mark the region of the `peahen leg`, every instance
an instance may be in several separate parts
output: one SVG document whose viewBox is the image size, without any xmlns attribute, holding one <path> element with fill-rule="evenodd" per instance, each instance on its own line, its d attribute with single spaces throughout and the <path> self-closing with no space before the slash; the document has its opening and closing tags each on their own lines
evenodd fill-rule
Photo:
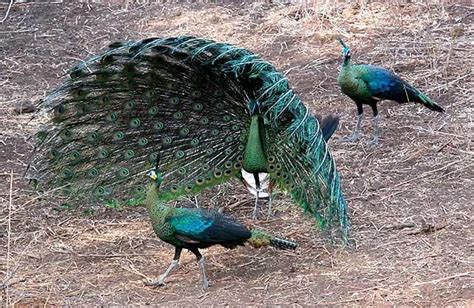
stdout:
<svg viewBox="0 0 474 308">
<path fill-rule="evenodd" d="M 146 287 L 147 286 L 160 286 L 164 285 L 165 280 L 173 269 L 178 266 L 181 252 L 182 252 L 182 248 L 175 247 L 175 254 L 173 259 L 171 263 L 165 272 L 157 279 L 145 282 Z"/>
<path fill-rule="evenodd" d="M 194 253 L 197 259 L 198 264 L 201 271 L 203 284 L 203 289 L 207 289 L 209 286 L 209 280 L 208 282 L 205 266 L 205 257 L 201 255 L 198 249 L 196 248 L 190 249 L 190 251 Z"/>
<path fill-rule="evenodd" d="M 373 111 L 373 138 L 369 143 L 369 145 L 376 145 L 378 144 L 379 134 L 379 123 L 380 119 L 378 113 L 377 106 L 376 102 L 371 104 L 371 107 Z"/>
<path fill-rule="evenodd" d="M 254 209 L 252 216 L 252 220 L 256 220 L 258 216 L 258 207 L 259 193 L 261 189 L 260 184 L 259 174 L 257 173 L 253 173 L 255 181 L 256 189 L 256 197 Z"/>
<path fill-rule="evenodd" d="M 378 145 L 379 137 L 379 123 L 380 119 L 379 115 L 377 115 L 373 117 L 373 139 L 368 143 L 371 145 Z"/>
<path fill-rule="evenodd" d="M 363 113 L 361 113 L 356 116 L 356 118 L 357 120 L 355 129 L 353 133 L 351 135 L 344 137 L 343 138 L 344 141 L 353 142 L 358 140 L 361 136 L 360 129 L 361 131 L 361 125 L 363 117 Z"/>
</svg>

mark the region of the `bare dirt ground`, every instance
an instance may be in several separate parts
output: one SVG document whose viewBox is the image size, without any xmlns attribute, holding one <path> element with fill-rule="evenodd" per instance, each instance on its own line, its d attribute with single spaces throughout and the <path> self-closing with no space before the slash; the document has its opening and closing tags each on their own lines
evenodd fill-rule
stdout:
<svg viewBox="0 0 474 308">
<path fill-rule="evenodd" d="M 14 4 L 0 31 L 0 302 L 21 305 L 117 305 L 140 304 L 207 305 L 272 304 L 359 306 L 407 305 L 412 306 L 473 306 L 473 148 L 473 5 L 438 1 L 434 4 L 339 4 L 283 5 L 279 4 L 213 5 L 149 5 L 124 7 L 110 4 Z M 19 104 L 34 102 L 59 83 L 66 70 L 79 61 L 102 50 L 108 43 L 118 40 L 185 34 L 203 36 L 236 44 L 257 52 L 288 74 L 291 83 L 307 104 L 318 114 L 336 113 L 341 116 L 341 127 L 330 144 L 342 176 L 344 189 L 350 208 L 352 246 L 343 248 L 330 243 L 315 229 L 313 221 L 281 194 L 275 202 L 277 213 L 271 220 L 250 221 L 251 197 L 243 188 L 225 185 L 216 191 L 222 206 L 241 220 L 299 241 L 300 247 L 295 253 L 245 247 L 230 251 L 220 248 L 205 250 L 212 287 L 206 291 L 201 291 L 199 272 L 193 257 L 186 252 L 179 268 L 164 287 L 155 289 L 143 286 L 144 277 L 156 277 L 167 267 L 174 250 L 155 237 L 143 209 L 137 208 L 118 211 L 102 209 L 91 215 L 80 211 L 60 210 L 54 200 L 38 200 L 22 178 L 33 144 L 29 137 L 37 128 L 37 123 L 29 121 L 31 114 L 17 114 Z M 381 145 L 372 149 L 366 145 L 371 133 L 370 112 L 366 114 L 364 128 L 365 138 L 356 144 L 347 144 L 338 140 L 354 126 L 355 105 L 340 93 L 336 81 L 341 50 L 334 38 L 343 35 L 352 47 L 353 61 L 382 65 L 390 68 L 418 86 L 448 111 L 440 115 L 414 104 L 381 103 L 382 129 Z M 198 198 L 201 203 L 215 206 L 215 197 L 209 192 Z M 246 198 L 249 202 L 237 208 L 230 205 Z M 7 6 L 1 5 L 0 16 L 4 16 Z"/>
</svg>

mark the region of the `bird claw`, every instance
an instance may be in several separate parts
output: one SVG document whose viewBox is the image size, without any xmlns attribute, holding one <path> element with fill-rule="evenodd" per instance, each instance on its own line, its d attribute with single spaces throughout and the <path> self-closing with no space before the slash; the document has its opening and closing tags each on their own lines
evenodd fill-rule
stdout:
<svg viewBox="0 0 474 308">
<path fill-rule="evenodd" d="M 146 281 L 144 282 L 145 286 L 156 287 L 160 286 L 164 286 L 165 285 L 164 280 L 165 279 L 161 279 L 161 276 L 159 279 Z"/>
<path fill-rule="evenodd" d="M 203 282 L 202 289 L 205 290 L 207 289 L 212 285 L 208 282 L 210 281 L 205 280 L 207 281 Z"/>
<path fill-rule="evenodd" d="M 354 142 L 360 139 L 361 138 L 361 134 L 357 133 L 354 133 L 348 136 L 342 137 L 342 141 L 347 142 Z"/>
<path fill-rule="evenodd" d="M 379 143 L 379 142 L 378 138 L 375 138 L 375 137 L 370 141 L 369 140 L 368 145 L 374 147 L 378 145 Z"/>
</svg>

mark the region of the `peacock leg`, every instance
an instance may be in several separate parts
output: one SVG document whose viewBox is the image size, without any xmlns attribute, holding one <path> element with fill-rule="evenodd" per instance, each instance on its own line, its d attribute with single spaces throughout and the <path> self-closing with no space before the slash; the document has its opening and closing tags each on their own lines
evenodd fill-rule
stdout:
<svg viewBox="0 0 474 308">
<path fill-rule="evenodd" d="M 273 185 L 274 185 L 272 180 L 270 178 L 270 181 L 268 187 L 268 192 L 269 196 L 268 205 L 267 219 L 269 219 L 272 215 L 272 209 L 273 191 Z"/>
<path fill-rule="evenodd" d="M 201 255 L 198 249 L 196 248 L 190 249 L 190 251 L 194 253 L 197 259 L 198 264 L 201 271 L 203 284 L 203 289 L 207 289 L 209 286 L 209 280 L 208 282 L 205 266 L 205 257 Z"/>
<path fill-rule="evenodd" d="M 373 117 L 373 126 L 374 130 L 373 133 L 373 139 L 368 143 L 371 145 L 378 145 L 379 137 L 379 123 L 380 119 L 379 115 L 377 115 Z"/>
<path fill-rule="evenodd" d="M 165 272 L 157 279 L 145 282 L 146 287 L 147 286 L 163 286 L 165 280 L 173 269 L 178 266 L 181 252 L 182 252 L 182 248 L 175 247 L 175 254 L 173 259 L 171 263 Z"/>
<path fill-rule="evenodd" d="M 258 212 L 259 206 L 258 207 L 259 194 L 259 190 L 256 190 L 256 196 L 254 208 L 252 215 L 252 219 L 255 220 L 257 220 L 258 216 Z"/>
<path fill-rule="evenodd" d="M 258 216 L 258 208 L 259 192 L 261 191 L 259 175 L 258 173 L 253 173 L 255 181 L 256 189 L 256 197 L 254 209 L 252 216 L 252 220 L 256 220 Z"/>
</svg>

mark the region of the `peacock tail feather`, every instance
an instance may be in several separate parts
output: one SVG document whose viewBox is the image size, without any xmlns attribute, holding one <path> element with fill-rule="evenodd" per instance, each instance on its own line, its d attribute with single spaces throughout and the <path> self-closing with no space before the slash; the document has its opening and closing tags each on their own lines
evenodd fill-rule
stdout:
<svg viewBox="0 0 474 308">
<path fill-rule="evenodd" d="M 103 54 L 90 58 L 72 69 L 69 80 L 52 92 L 40 103 L 40 107 L 49 120 L 37 135 L 38 143 L 28 173 L 44 189 L 59 187 L 72 198 L 84 202 L 91 200 L 142 203 L 146 193 L 144 174 L 155 166 L 157 157 L 161 156 L 158 166 L 165 176 L 160 192 L 161 200 L 171 200 L 183 195 L 198 193 L 205 188 L 226 181 L 240 173 L 251 121 L 250 104 L 258 104 L 258 115 L 263 118 L 266 139 L 264 143 L 270 176 L 285 190 L 290 191 L 295 201 L 316 217 L 321 227 L 328 227 L 331 221 L 337 220 L 345 235 L 348 228 L 347 210 L 334 160 L 328 148 L 317 120 L 290 87 L 287 78 L 276 70 L 271 64 L 245 49 L 228 44 L 195 37 L 172 37 L 115 43 Z"/>
</svg>

